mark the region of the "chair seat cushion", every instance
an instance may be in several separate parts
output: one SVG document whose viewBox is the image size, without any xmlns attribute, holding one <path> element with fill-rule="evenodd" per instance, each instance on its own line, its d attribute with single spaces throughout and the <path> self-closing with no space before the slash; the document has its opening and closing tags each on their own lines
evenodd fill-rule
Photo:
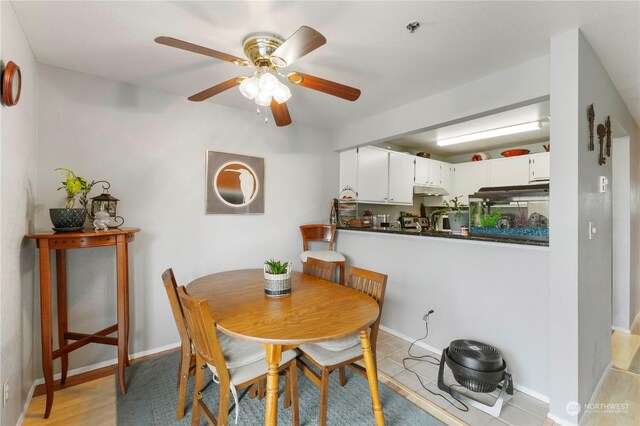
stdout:
<svg viewBox="0 0 640 426">
<path fill-rule="evenodd" d="M 324 349 L 317 344 L 306 344 L 299 347 L 305 356 L 311 358 L 320 365 L 325 366 L 331 366 L 339 364 L 348 360 L 363 357 L 362 349 L 360 345 L 353 346 L 343 351 L 332 351 Z"/>
<path fill-rule="evenodd" d="M 257 343 L 247 341 L 234 338 L 219 331 L 217 334 L 222 351 L 223 352 L 228 369 L 232 369 L 253 363 L 254 362 L 266 358 L 266 355 L 264 347 Z"/>
<path fill-rule="evenodd" d="M 268 369 L 268 365 L 264 356 L 263 357 L 262 358 L 249 364 L 229 369 L 229 372 L 231 383 L 236 386 L 263 375 L 267 373 Z M 295 358 L 297 356 L 297 352 L 293 350 L 282 352 L 282 356 L 279 367 Z M 216 373 L 215 367 L 211 365 L 208 365 L 211 370 Z M 263 354 L 264 355 L 265 351 L 261 346 Z"/>
<path fill-rule="evenodd" d="M 337 352 L 345 350 L 357 345 L 359 346 L 360 342 L 359 333 L 354 333 L 354 334 L 338 339 L 331 340 L 317 343 L 317 347 L 318 346 L 329 351 Z"/>
<path fill-rule="evenodd" d="M 323 261 L 330 262 L 345 262 L 345 257 L 340 253 L 335 251 L 329 250 L 312 250 L 308 251 L 304 251 L 300 256 L 301 261 L 305 263 L 308 257 L 312 257 Z"/>
</svg>

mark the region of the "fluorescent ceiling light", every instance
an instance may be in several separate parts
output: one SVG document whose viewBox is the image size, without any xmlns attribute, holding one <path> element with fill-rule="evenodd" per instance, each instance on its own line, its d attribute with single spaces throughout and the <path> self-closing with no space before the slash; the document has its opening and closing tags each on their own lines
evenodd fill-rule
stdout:
<svg viewBox="0 0 640 426">
<path fill-rule="evenodd" d="M 456 137 L 437 140 L 437 146 L 446 146 L 461 143 L 478 140 L 507 135 L 526 132 L 541 129 L 541 121 L 536 121 L 527 123 L 511 126 L 485 131 L 465 135 Z"/>
</svg>

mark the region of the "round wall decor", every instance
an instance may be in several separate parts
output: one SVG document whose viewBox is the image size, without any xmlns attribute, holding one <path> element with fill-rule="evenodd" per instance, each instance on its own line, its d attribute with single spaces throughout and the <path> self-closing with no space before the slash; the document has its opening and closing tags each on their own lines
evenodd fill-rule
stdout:
<svg viewBox="0 0 640 426">
<path fill-rule="evenodd" d="M 12 106 L 17 104 L 19 100 L 21 92 L 21 72 L 19 66 L 12 61 L 9 61 L 4 69 L 2 77 L 2 95 L 3 101 L 6 106 Z"/>
</svg>

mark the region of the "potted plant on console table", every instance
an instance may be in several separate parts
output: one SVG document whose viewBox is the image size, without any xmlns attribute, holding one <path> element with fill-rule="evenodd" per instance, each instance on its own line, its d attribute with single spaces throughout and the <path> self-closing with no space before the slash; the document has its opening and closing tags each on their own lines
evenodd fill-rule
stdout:
<svg viewBox="0 0 640 426">
<path fill-rule="evenodd" d="M 432 216 L 447 214 L 449 219 L 449 224 L 451 232 L 456 233 L 461 233 L 461 227 L 465 226 L 469 227 L 469 211 L 468 206 L 459 201 L 459 195 L 449 200 L 442 200 L 445 207 L 432 213 Z"/>
<path fill-rule="evenodd" d="M 66 199 L 65 208 L 50 208 L 50 217 L 55 231 L 60 232 L 78 231 L 83 229 L 86 218 L 86 210 L 87 196 L 95 182 L 88 183 L 86 178 L 77 175 L 71 170 L 64 168 L 57 168 L 66 178 L 62 183 L 58 190 L 63 189 L 66 191 Z M 79 195 L 82 207 L 78 208 L 74 208 L 75 202 Z"/>
</svg>

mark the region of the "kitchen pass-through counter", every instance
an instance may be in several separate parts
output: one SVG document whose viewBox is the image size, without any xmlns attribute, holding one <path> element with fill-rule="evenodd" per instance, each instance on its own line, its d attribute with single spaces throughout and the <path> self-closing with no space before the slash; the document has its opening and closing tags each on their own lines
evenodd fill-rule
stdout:
<svg viewBox="0 0 640 426">
<path fill-rule="evenodd" d="M 419 232 L 414 229 L 388 228 L 358 228 L 338 227 L 337 230 L 388 234 L 407 235 L 407 236 L 431 238 L 442 238 L 459 240 L 491 242 L 513 244 L 539 246 L 549 246 L 548 241 L 539 241 L 535 240 L 485 236 L 471 235 L 463 235 L 447 231 L 423 230 Z"/>
</svg>

